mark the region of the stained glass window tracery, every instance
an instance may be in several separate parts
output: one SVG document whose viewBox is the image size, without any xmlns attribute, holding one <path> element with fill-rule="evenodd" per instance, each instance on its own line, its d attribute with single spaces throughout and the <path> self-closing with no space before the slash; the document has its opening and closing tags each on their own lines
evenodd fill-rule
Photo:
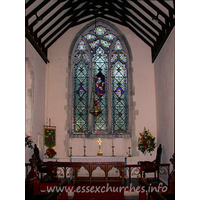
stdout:
<svg viewBox="0 0 200 200">
<path fill-rule="evenodd" d="M 101 40 L 101 43 L 104 47 L 109 48 L 111 44 L 111 43 L 104 40 Z"/>
<path fill-rule="evenodd" d="M 86 49 L 86 48 L 85 44 L 83 40 L 81 40 L 78 46 L 78 49 L 81 51 L 85 51 Z"/>
<path fill-rule="evenodd" d="M 114 49 L 119 51 L 122 50 L 122 46 L 120 41 L 118 40 L 117 40 L 114 46 Z"/>
<path fill-rule="evenodd" d="M 113 133 L 126 133 L 128 130 L 128 116 L 127 83 L 127 56 L 124 52 L 122 43 L 118 37 L 103 26 L 100 25 L 92 30 L 95 35 L 90 33 L 84 34 L 77 46 L 78 52 L 74 55 L 73 90 L 73 133 L 88 133 L 90 128 L 93 134 L 104 133 L 102 134 Z M 91 122 L 89 119 L 89 106 L 90 100 L 89 93 L 90 87 L 92 90 L 92 99 L 98 101 L 98 106 L 103 112 L 97 117 L 92 116 Z M 92 73 L 89 75 L 89 66 L 91 63 Z M 109 62 L 111 66 L 109 72 Z M 112 115 L 112 119 L 108 118 Z M 86 48 L 90 46 L 90 49 Z M 113 127 L 110 130 L 109 127 Z"/>
<path fill-rule="evenodd" d="M 113 40 L 116 36 L 113 34 L 110 33 L 106 35 L 105 34 L 104 38 L 109 40 Z"/>
<path fill-rule="evenodd" d="M 102 26 L 98 26 L 94 29 L 94 33 L 96 33 L 96 35 L 100 36 L 104 34 L 106 31 L 106 29 Z"/>
</svg>

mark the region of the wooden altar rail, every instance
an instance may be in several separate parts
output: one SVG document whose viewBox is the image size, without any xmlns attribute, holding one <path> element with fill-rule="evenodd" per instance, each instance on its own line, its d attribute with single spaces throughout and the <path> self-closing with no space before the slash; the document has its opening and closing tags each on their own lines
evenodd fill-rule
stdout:
<svg viewBox="0 0 200 200">
<path fill-rule="evenodd" d="M 151 167 L 150 166 L 155 168 L 158 169 L 157 173 L 159 178 L 159 175 L 168 175 L 169 177 L 170 169 L 170 164 L 166 163 L 168 164 L 164 163 L 166 164 L 149 164 L 141 165 L 136 164 L 126 165 L 115 165 L 114 167 L 118 168 L 116 169 L 121 169 L 122 174 L 121 175 L 122 184 L 124 184 L 125 180 L 125 178 L 128 178 L 129 180 L 129 184 L 131 181 L 131 177 L 136 175 L 138 179 L 139 178 L 142 178 L 144 172 L 143 169 L 147 168 Z"/>
<path fill-rule="evenodd" d="M 47 167 L 51 167 L 53 171 L 54 168 L 62 168 L 64 173 L 64 178 L 66 178 L 66 173 L 69 168 L 71 168 L 73 173 L 73 182 L 75 185 L 75 182 L 80 181 L 89 181 L 90 183 L 94 180 L 97 179 L 101 179 L 107 183 L 109 180 L 108 173 L 112 168 L 115 165 L 120 166 L 125 163 L 116 162 L 108 163 L 103 162 L 97 163 L 98 162 L 92 163 L 73 162 L 45 162 L 47 163 L 39 164 L 35 164 L 35 167 L 40 168 Z M 105 177 L 92 177 L 92 172 L 98 167 L 100 167 L 105 173 Z M 88 171 L 89 175 L 89 179 L 86 177 L 78 177 L 78 172 L 81 167 L 83 167 Z M 26 163 L 26 177 L 28 176 L 28 172 L 27 167 L 32 165 L 28 163 Z M 121 181 L 121 179 L 119 176 L 118 180 Z M 114 178 L 112 179 L 116 180 L 118 179 Z M 40 173 L 39 171 L 35 173 Z M 123 170 L 121 169 L 120 169 L 121 171 Z"/>
<path fill-rule="evenodd" d="M 148 168 L 149 166 L 154 167 L 158 169 L 157 173 L 161 175 L 169 175 L 170 165 L 171 164 L 152 164 L 140 165 L 136 164 L 130 165 L 124 165 L 124 163 L 117 162 L 107 163 L 109 162 L 103 163 L 105 162 L 97 163 L 98 162 L 92 163 L 72 162 L 45 162 L 47 163 L 39 164 L 35 164 L 36 167 L 47 167 L 58 168 L 62 168 L 64 172 L 64 178 L 66 178 L 66 173 L 69 168 L 71 168 L 73 172 L 73 181 L 74 185 L 76 181 L 89 181 L 90 183 L 94 180 L 98 178 L 99 180 L 101 179 L 107 183 L 108 181 L 117 180 L 121 181 L 123 185 L 125 183 L 125 179 L 128 178 L 129 180 L 129 184 L 131 181 L 131 177 L 136 176 L 138 177 L 136 178 L 142 177 L 143 173 L 142 169 Z M 97 178 L 92 177 L 92 172 L 98 167 L 100 167 L 105 173 L 105 177 L 95 177 Z M 89 177 L 78 177 L 77 173 L 81 167 L 84 167 L 89 173 Z M 113 167 L 119 170 L 119 177 L 108 177 L 108 173 Z M 26 163 L 26 167 L 30 166 L 31 164 L 30 163 Z M 27 174 L 27 169 L 26 172 Z"/>
</svg>

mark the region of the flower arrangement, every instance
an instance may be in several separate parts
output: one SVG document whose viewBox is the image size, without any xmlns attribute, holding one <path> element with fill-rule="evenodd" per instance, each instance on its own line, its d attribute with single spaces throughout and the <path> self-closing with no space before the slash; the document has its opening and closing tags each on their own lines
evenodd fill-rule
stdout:
<svg viewBox="0 0 200 200">
<path fill-rule="evenodd" d="M 144 130 L 141 134 L 140 132 L 140 137 L 138 137 L 138 150 L 142 152 L 144 154 L 148 153 L 146 152 L 151 153 L 153 150 L 154 152 L 154 150 L 156 146 L 155 139 L 149 131 L 148 129 L 148 132 L 144 126 Z"/>
<path fill-rule="evenodd" d="M 33 142 L 31 136 L 25 136 L 25 147 L 27 147 L 33 149 L 33 145 L 32 144 Z"/>
</svg>

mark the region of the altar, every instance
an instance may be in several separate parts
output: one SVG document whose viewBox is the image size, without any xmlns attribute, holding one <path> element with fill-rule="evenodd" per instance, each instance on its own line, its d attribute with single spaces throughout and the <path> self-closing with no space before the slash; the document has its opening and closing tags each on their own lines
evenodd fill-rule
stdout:
<svg viewBox="0 0 200 200">
<path fill-rule="evenodd" d="M 116 157 L 108 156 L 96 156 L 80 157 L 76 156 L 78 157 L 71 157 L 70 160 L 72 162 L 91 162 L 89 163 L 94 162 L 92 163 L 99 162 L 105 162 L 103 163 L 108 162 L 106 163 L 113 162 L 117 162 L 124 163 L 124 165 L 126 161 L 126 157 L 122 156 L 114 156 Z"/>
<path fill-rule="evenodd" d="M 119 165 L 123 165 L 126 164 L 126 157 L 122 156 L 111 157 L 109 156 L 93 156 L 89 157 L 71 157 L 69 162 L 80 163 L 79 167 L 74 168 L 73 176 L 75 181 L 88 181 L 90 182 L 98 180 L 99 181 L 106 181 L 104 182 L 113 181 L 121 181 L 122 168 L 118 168 Z"/>
</svg>

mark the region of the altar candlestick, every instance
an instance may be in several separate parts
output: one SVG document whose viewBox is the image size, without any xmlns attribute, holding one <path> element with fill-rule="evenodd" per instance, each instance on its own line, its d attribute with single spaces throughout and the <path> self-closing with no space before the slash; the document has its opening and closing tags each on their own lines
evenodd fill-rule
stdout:
<svg viewBox="0 0 200 200">
<path fill-rule="evenodd" d="M 112 136 L 112 146 L 114 146 L 113 135 Z"/>
<path fill-rule="evenodd" d="M 84 146 L 86 146 L 85 143 L 86 143 L 85 138 L 85 133 L 84 136 Z"/>
<path fill-rule="evenodd" d="M 70 147 L 72 147 L 72 139 L 70 137 Z"/>
</svg>

